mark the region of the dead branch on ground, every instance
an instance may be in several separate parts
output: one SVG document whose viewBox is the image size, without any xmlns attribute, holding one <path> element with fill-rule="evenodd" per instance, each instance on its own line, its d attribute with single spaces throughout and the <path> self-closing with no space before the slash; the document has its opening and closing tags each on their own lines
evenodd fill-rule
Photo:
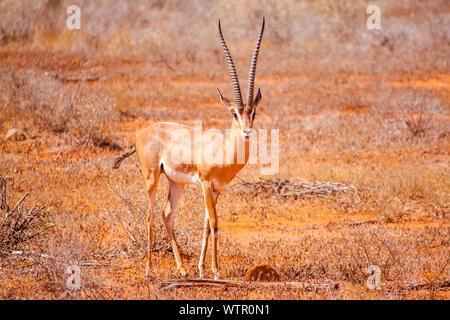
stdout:
<svg viewBox="0 0 450 320">
<path fill-rule="evenodd" d="M 446 288 L 450 287 L 450 280 L 445 280 L 443 281 L 439 281 L 432 283 L 430 283 L 412 284 L 404 286 L 405 289 L 412 290 L 429 289 L 442 288 Z"/>
<path fill-rule="evenodd" d="M 47 72 L 46 75 L 62 82 L 73 82 L 77 83 L 82 82 L 93 82 L 105 80 L 109 78 L 109 76 L 96 76 L 84 77 L 86 76 L 80 77 L 76 77 L 64 76 L 59 74 L 55 72 Z"/>
<path fill-rule="evenodd" d="M 169 289 L 183 287 L 202 286 L 231 287 L 247 287 L 251 288 L 270 287 L 279 287 L 296 289 L 315 290 L 334 290 L 339 288 L 338 283 L 314 283 L 292 282 L 254 282 L 250 281 L 228 280 L 197 279 L 168 279 L 161 282 L 159 286 L 163 289 Z"/>
<path fill-rule="evenodd" d="M 346 185 L 342 183 L 334 182 L 327 182 L 315 181 L 313 182 L 305 180 L 297 182 L 290 182 L 289 180 L 275 179 L 261 179 L 258 181 L 250 182 L 240 179 L 242 181 L 233 185 L 234 186 L 241 186 L 247 189 L 250 189 L 254 195 L 266 194 L 279 196 L 283 197 L 294 196 L 295 198 L 300 197 L 307 197 L 320 196 L 335 195 L 349 192 L 353 192 L 355 196 L 359 198 L 358 196 L 356 187 L 352 185 Z"/>
</svg>

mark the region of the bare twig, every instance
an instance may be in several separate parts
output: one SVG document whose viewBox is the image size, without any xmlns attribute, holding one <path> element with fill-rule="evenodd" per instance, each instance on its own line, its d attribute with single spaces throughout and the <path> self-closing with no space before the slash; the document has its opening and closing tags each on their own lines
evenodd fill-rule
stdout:
<svg viewBox="0 0 450 320">
<path fill-rule="evenodd" d="M 159 53 L 160 60 L 154 62 L 157 63 L 162 63 L 171 71 L 175 71 L 175 70 L 169 63 L 167 59 L 162 53 L 162 52 L 158 50 L 158 55 Z"/>
<path fill-rule="evenodd" d="M 0 208 L 6 212 L 4 213 L 8 213 L 9 212 L 9 208 L 7 204 L 6 195 L 6 181 L 0 172 L 0 181 L 2 184 L 2 196 Z"/>
<path fill-rule="evenodd" d="M 28 195 L 28 193 L 26 194 L 18 201 L 16 205 L 12 211 L 13 212 L 15 212 L 18 208 L 19 210 L 19 207 Z"/>
</svg>

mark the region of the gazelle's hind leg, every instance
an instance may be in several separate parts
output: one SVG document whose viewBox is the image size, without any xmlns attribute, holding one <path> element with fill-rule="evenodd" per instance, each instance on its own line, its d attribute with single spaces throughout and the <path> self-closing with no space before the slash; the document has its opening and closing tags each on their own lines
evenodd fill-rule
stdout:
<svg viewBox="0 0 450 320">
<path fill-rule="evenodd" d="M 169 189 L 168 200 L 164 209 L 162 216 L 164 224 L 169 236 L 177 265 L 177 267 L 182 276 L 184 277 L 186 276 L 186 272 L 182 264 L 182 261 L 178 245 L 176 241 L 173 226 L 173 220 L 176 208 L 184 189 L 184 185 L 175 182 L 169 179 Z"/>
<path fill-rule="evenodd" d="M 155 204 L 157 190 L 157 186 L 160 174 L 160 170 L 159 167 L 153 170 L 149 170 L 145 176 L 146 191 L 147 191 L 149 201 L 148 202 L 148 210 L 147 217 L 148 231 L 147 236 L 148 234 L 147 243 L 148 241 L 147 255 L 147 259 L 146 276 L 148 280 L 150 278 L 151 268 L 152 268 L 151 257 L 152 248 L 151 243 L 152 235 L 153 215 L 153 211 Z"/>
</svg>

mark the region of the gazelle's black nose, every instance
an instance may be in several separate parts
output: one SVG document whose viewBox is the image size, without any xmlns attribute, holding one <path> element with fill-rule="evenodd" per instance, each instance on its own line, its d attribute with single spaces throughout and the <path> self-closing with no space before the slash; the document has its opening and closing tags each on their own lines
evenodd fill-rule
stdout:
<svg viewBox="0 0 450 320">
<path fill-rule="evenodd" d="M 251 136 L 252 130 L 242 130 L 241 133 L 242 137 L 246 139 L 249 139 Z"/>
</svg>

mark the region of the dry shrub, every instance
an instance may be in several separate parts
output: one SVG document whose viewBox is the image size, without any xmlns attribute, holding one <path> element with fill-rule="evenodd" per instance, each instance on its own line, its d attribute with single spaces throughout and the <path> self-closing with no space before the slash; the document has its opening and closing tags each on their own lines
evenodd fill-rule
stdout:
<svg viewBox="0 0 450 320">
<path fill-rule="evenodd" d="M 439 118 L 439 115 L 448 113 L 443 102 L 440 98 L 437 91 L 428 89 L 422 89 L 408 90 L 402 89 L 395 93 L 395 99 L 391 99 L 393 106 L 392 106 L 396 113 L 395 116 L 400 122 L 403 120 L 407 131 L 407 138 L 431 138 L 436 138 L 442 133 L 444 126 L 443 120 Z"/>
<path fill-rule="evenodd" d="M 428 129 L 427 120 L 424 116 L 422 112 L 418 115 L 411 115 L 409 119 L 405 120 L 405 122 L 412 135 L 412 137 L 416 137 L 425 135 L 425 134 Z"/>
<path fill-rule="evenodd" d="M 101 93 L 96 95 L 92 94 L 80 98 L 80 104 L 77 108 L 73 119 L 73 123 L 70 129 L 77 134 L 76 136 L 79 142 L 85 145 L 106 146 L 115 149 L 122 149 L 113 135 L 112 130 L 108 126 L 108 122 L 116 118 L 115 104 L 115 100 L 104 94 Z"/>
<path fill-rule="evenodd" d="M 369 86 L 365 89 L 369 93 L 362 95 L 351 92 L 346 85 L 340 90 L 346 90 L 344 95 L 335 94 L 331 100 L 319 96 L 307 100 L 303 99 L 302 104 L 299 108 L 305 114 L 300 117 L 292 117 L 285 120 L 274 118 L 274 127 L 278 127 L 284 131 L 291 130 L 299 133 L 299 147 L 311 147 L 343 150 L 348 149 L 358 150 L 370 148 L 396 147 L 414 144 L 419 145 L 433 145 L 440 140 L 443 144 L 447 138 L 448 126 L 446 118 L 448 114 L 445 101 L 441 97 L 438 91 L 431 89 L 420 89 L 408 87 L 395 88 L 381 81 Z M 322 88 L 333 93 L 337 88 L 327 87 Z M 308 106 L 314 106 L 314 110 L 309 110 Z M 298 89 L 305 90 L 301 85 Z"/>
<path fill-rule="evenodd" d="M 430 67 L 445 71 L 448 46 L 448 19 L 442 9 L 443 2 L 439 0 L 422 3 L 415 1 L 394 2 L 385 0 L 377 3 L 382 9 L 382 30 L 367 30 L 366 25 L 368 3 L 360 0 L 351 2 L 343 0 L 297 1 L 282 0 L 278 1 L 199 1 L 195 2 L 150 0 L 143 2 L 105 0 L 101 2 L 81 0 L 77 3 L 82 9 L 82 29 L 75 32 L 64 27 L 65 8 L 74 3 L 67 0 L 5 0 L 0 6 L 0 42 L 9 47 L 26 47 L 89 52 L 96 55 L 137 56 L 162 65 L 164 72 L 180 74 L 195 73 L 201 63 L 208 62 L 208 73 L 218 74 L 220 69 L 210 61 L 222 62 L 215 32 L 205 26 L 215 26 L 219 18 L 229 25 L 227 33 L 240 40 L 232 51 L 237 61 L 246 57 L 255 36 L 255 27 L 264 15 L 268 19 L 264 45 L 264 57 L 271 57 L 261 69 L 262 73 L 298 70 L 298 59 L 307 61 L 313 58 L 324 58 L 321 64 L 305 64 L 300 68 L 307 70 L 364 71 L 370 73 L 383 73 L 388 70 L 423 70 Z M 421 12 L 413 18 L 400 13 L 406 11 Z M 394 63 L 378 65 L 388 59 Z M 327 59 L 331 52 L 337 59 Z M 187 69 L 178 66 L 192 66 Z M 285 59 L 279 59 L 280 53 Z M 354 58 L 348 60 L 349 54 Z"/>
<path fill-rule="evenodd" d="M 111 188 L 110 191 L 114 199 L 120 201 L 115 205 L 119 208 L 113 211 L 105 210 L 106 214 L 102 217 L 107 223 L 118 227 L 122 230 L 124 235 L 120 242 L 120 246 L 127 255 L 132 256 L 140 255 L 146 252 L 147 246 L 147 201 L 146 197 L 142 198 L 137 198 L 137 196 L 127 192 L 122 189 Z M 152 239 L 152 252 L 172 252 L 170 242 L 160 216 L 159 212 L 163 209 L 162 206 L 154 207 L 153 216 Z M 163 199 L 166 193 L 166 185 L 162 181 L 161 177 L 158 189 L 158 198 L 164 203 Z M 181 245 L 185 244 L 184 240 Z"/>
<path fill-rule="evenodd" d="M 36 23 L 38 18 L 39 12 L 38 10 L 33 10 L 34 8 L 30 10 L 30 5 L 34 1 L 27 1 L 28 3 L 24 1 L 3 1 L 0 4 L 0 43 L 3 45 L 10 43 L 10 42 L 25 41 L 32 39 L 34 32 L 34 23 Z"/>
<path fill-rule="evenodd" d="M 53 224 L 49 221 L 50 217 L 50 211 L 43 206 L 39 204 L 30 207 L 23 205 L 26 195 L 21 198 L 15 205 L 10 207 L 7 202 L 7 198 L 6 181 L 0 173 L 0 182 L 2 185 L 2 199 L 1 208 L 4 212 L 0 212 L 0 254 L 6 254 L 8 250 L 12 249 L 23 242 L 27 242 L 36 236 L 41 234 Z"/>
<path fill-rule="evenodd" d="M 20 206 L 9 212 L 5 212 L 0 219 L 0 247 L 2 251 L 13 248 L 19 244 L 30 240 L 44 231 L 48 228 L 49 224 L 48 220 L 50 212 L 44 207 L 38 204 L 30 208 L 28 207 L 20 207 Z"/>
<path fill-rule="evenodd" d="M 382 271 L 382 285 L 395 284 L 398 289 L 404 285 L 422 283 L 438 279 L 445 279 L 449 272 L 445 269 L 448 255 L 444 246 L 437 246 L 432 243 L 447 242 L 448 230 L 436 228 L 428 228 L 418 231 L 404 230 L 391 230 L 382 225 L 360 225 L 340 231 L 334 228 L 332 235 L 320 235 L 311 230 L 300 232 L 298 240 L 284 241 L 268 241 L 261 238 L 256 239 L 247 246 L 239 248 L 225 248 L 221 255 L 238 255 L 245 253 L 246 257 L 245 263 L 251 264 L 262 259 L 272 259 L 278 262 L 276 266 L 282 278 L 288 281 L 319 281 L 323 282 L 338 281 L 347 281 L 357 284 L 365 285 L 367 279 L 366 268 L 371 265 L 377 265 Z M 238 276 L 241 271 L 235 265 L 231 271 L 233 276 Z M 430 270 L 428 277 L 423 277 L 426 270 Z M 392 292 L 394 297 L 397 292 Z"/>
<path fill-rule="evenodd" d="M 360 193 L 363 203 L 366 208 L 376 213 L 387 222 L 397 222 L 403 220 L 412 220 L 423 219 L 427 217 L 439 218 L 439 220 L 448 219 L 445 214 L 448 209 L 448 205 L 447 196 L 450 190 L 449 177 L 446 172 L 442 172 L 439 167 L 429 168 L 423 167 L 419 169 L 415 167 L 404 166 L 404 167 L 383 168 L 383 170 L 378 171 L 372 176 L 367 175 L 358 182 L 365 187 L 361 188 L 365 191 Z"/>
<path fill-rule="evenodd" d="M 69 233 L 60 235 L 48 241 L 46 253 L 32 256 L 37 264 L 36 268 L 38 272 L 39 281 L 39 285 L 46 294 L 47 298 L 54 299 L 106 299 L 104 285 L 105 279 L 95 273 L 95 267 L 93 270 L 90 266 L 102 265 L 96 262 L 91 263 L 91 254 L 83 243 L 83 238 L 76 234 Z M 72 282 L 72 284 L 79 284 L 79 288 L 68 286 L 68 278 L 78 273 L 79 282 Z"/>
<path fill-rule="evenodd" d="M 118 147 L 106 123 L 115 118 L 114 100 L 103 94 L 84 94 L 82 87 L 83 83 L 82 76 L 75 87 L 64 86 L 57 80 L 45 74 L 28 70 L 21 70 L 12 65 L 8 65 L 0 71 L 1 86 L 4 93 L 0 101 L 4 107 L 0 115 L 5 120 L 14 120 L 17 126 L 21 126 L 25 129 L 31 129 L 35 127 L 42 131 L 49 131 L 53 133 L 67 135 L 71 143 L 82 145 L 89 145 L 98 146 L 105 145 Z"/>
</svg>

